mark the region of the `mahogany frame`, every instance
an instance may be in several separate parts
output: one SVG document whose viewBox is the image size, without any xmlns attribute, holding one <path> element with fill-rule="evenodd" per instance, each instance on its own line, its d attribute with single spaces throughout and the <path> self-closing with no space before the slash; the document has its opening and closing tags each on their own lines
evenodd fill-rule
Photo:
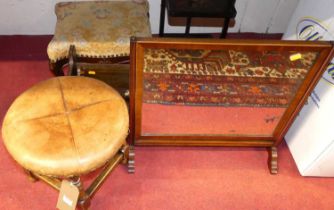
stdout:
<svg viewBox="0 0 334 210">
<path fill-rule="evenodd" d="M 132 38 L 131 43 L 130 72 L 130 139 L 134 145 L 153 145 L 196 146 L 241 146 L 264 147 L 268 148 L 269 156 L 268 164 L 271 173 L 276 174 L 278 169 L 277 164 L 277 147 L 282 140 L 301 108 L 302 108 L 308 97 L 322 75 L 334 54 L 333 43 L 327 42 L 286 41 L 278 40 L 236 40 L 202 39 L 151 38 Z M 144 52 L 144 48 L 162 48 L 185 49 L 205 49 L 220 50 L 224 49 L 251 50 L 278 50 L 301 51 L 318 51 L 319 55 L 315 63 L 300 86 L 289 106 L 284 113 L 274 131 L 272 137 L 254 136 L 238 136 L 196 135 L 154 135 L 146 136 L 141 134 L 141 118 L 142 112 L 141 107 L 143 90 L 142 83 Z"/>
</svg>

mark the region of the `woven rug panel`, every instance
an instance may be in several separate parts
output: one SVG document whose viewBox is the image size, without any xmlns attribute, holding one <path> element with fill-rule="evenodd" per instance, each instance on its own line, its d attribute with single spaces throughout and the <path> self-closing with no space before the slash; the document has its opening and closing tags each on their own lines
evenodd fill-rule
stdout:
<svg viewBox="0 0 334 210">
<path fill-rule="evenodd" d="M 148 103 L 172 105 L 221 106 L 287 107 L 318 56 L 317 52 L 301 52 L 301 59 L 291 61 L 290 56 L 299 52 L 261 51 L 209 50 L 187 50 L 165 49 L 145 49 L 143 82 L 144 86 L 143 101 Z"/>
</svg>

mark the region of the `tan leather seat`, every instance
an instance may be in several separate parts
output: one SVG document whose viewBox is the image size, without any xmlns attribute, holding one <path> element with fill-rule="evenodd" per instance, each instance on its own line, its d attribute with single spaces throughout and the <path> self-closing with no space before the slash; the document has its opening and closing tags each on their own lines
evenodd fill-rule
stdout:
<svg viewBox="0 0 334 210">
<path fill-rule="evenodd" d="M 102 82 L 91 78 L 81 77 L 57 77 L 41 82 L 37 84 L 20 95 L 12 104 L 5 117 L 2 130 L 4 143 L 9 152 L 18 163 L 28 170 L 40 174 L 62 177 L 75 176 L 89 172 L 103 165 L 118 152 L 122 145 L 126 144 L 125 140 L 128 133 L 128 128 L 129 120 L 127 106 L 123 99 L 114 89 Z"/>
</svg>

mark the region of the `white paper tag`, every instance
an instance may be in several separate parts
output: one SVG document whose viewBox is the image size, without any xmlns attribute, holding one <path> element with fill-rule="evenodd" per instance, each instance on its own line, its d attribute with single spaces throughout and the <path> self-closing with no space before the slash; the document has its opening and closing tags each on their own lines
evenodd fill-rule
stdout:
<svg viewBox="0 0 334 210">
<path fill-rule="evenodd" d="M 79 189 L 68 181 L 67 180 L 63 180 L 61 184 L 57 205 L 56 207 L 60 210 L 75 210 L 78 201 L 79 195 Z"/>
</svg>

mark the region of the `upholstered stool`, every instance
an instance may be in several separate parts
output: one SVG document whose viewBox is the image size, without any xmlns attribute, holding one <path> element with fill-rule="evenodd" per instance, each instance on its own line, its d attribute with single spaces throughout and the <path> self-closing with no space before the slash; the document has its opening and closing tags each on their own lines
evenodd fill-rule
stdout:
<svg viewBox="0 0 334 210">
<path fill-rule="evenodd" d="M 127 105 L 119 93 L 103 82 L 88 77 L 56 77 L 39 83 L 27 90 L 16 99 L 9 109 L 4 119 L 2 131 L 5 146 L 14 159 L 33 177 L 42 179 L 58 190 L 62 179 L 68 179 L 80 189 L 79 204 L 85 209 L 89 204 L 90 198 L 116 165 L 121 162 L 130 162 L 131 157 L 126 140 L 128 132 L 129 119 Z M 79 177 L 103 166 L 101 173 L 85 191 Z"/>
<path fill-rule="evenodd" d="M 130 52 L 130 37 L 134 36 L 139 37 L 151 37 L 151 32 L 148 15 L 149 13 L 149 5 L 147 0 L 113 0 L 111 1 L 95 1 L 65 2 L 56 4 L 55 11 L 57 18 L 55 33 L 53 38 L 49 44 L 47 50 L 50 63 L 50 68 L 55 75 L 64 75 L 62 68 L 64 64 L 68 63 L 68 57 L 70 45 L 74 45 L 78 56 L 86 62 L 101 62 L 114 63 L 128 61 Z"/>
</svg>

